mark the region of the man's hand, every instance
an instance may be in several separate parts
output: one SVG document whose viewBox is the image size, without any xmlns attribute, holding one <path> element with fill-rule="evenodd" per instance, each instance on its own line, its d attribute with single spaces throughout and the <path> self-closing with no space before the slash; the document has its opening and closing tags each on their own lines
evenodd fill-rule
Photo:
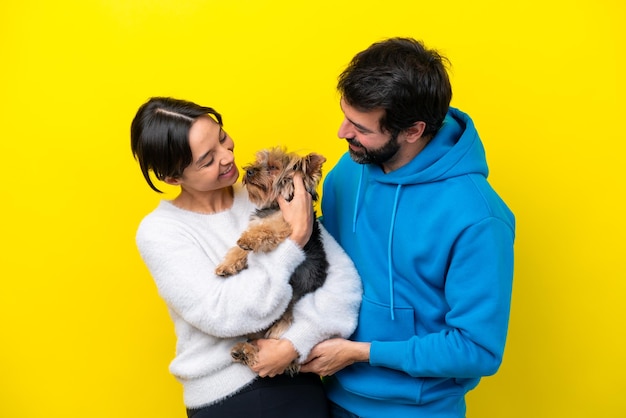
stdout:
<svg viewBox="0 0 626 418">
<path fill-rule="evenodd" d="M 290 363 L 294 360 L 298 358 L 298 354 L 293 345 L 289 340 L 283 339 L 279 340 L 273 339 L 260 339 L 253 342 L 259 349 L 257 356 L 257 362 L 250 368 L 261 377 L 273 377 L 282 374 Z"/>
<path fill-rule="evenodd" d="M 309 356 L 301 368 L 301 372 L 310 372 L 315 373 L 321 376 L 329 376 L 346 367 L 356 362 L 365 362 L 369 361 L 369 357 L 370 343 L 356 342 L 340 338 L 335 338 L 321 342 L 312 349 Z"/>
</svg>

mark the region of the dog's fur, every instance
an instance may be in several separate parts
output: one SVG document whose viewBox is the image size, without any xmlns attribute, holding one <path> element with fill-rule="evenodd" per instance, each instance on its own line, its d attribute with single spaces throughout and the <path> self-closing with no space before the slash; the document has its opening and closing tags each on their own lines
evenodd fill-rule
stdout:
<svg viewBox="0 0 626 418">
<path fill-rule="evenodd" d="M 259 151 L 256 155 L 256 162 L 244 167 L 245 173 L 242 181 L 248 192 L 250 200 L 259 207 L 251 217 L 251 222 L 239 239 L 236 247 L 231 248 L 222 262 L 216 267 L 216 274 L 223 276 L 230 276 L 246 268 L 248 252 L 270 252 L 291 235 L 291 227 L 283 218 L 277 200 L 280 195 L 289 202 L 293 197 L 294 192 L 293 177 L 299 171 L 302 175 L 305 187 L 315 202 L 318 197 L 316 189 L 322 177 L 321 167 L 326 160 L 322 155 L 311 153 L 303 157 L 293 153 L 288 153 L 283 147 Z M 306 294 L 322 286 L 326 278 L 328 263 L 321 238 L 318 220 L 313 222 L 313 232 L 304 249 L 306 260 L 298 266 L 290 278 L 290 284 L 293 289 L 293 297 L 285 313 L 267 330 L 248 336 L 250 340 L 261 338 L 271 338 L 278 339 L 286 331 L 293 321 L 292 309 L 296 301 Z M 231 354 L 234 360 L 249 365 L 255 364 L 258 350 L 256 346 L 248 342 L 243 342 L 233 347 Z M 294 361 L 285 371 L 292 375 L 299 371 L 299 364 Z"/>
</svg>

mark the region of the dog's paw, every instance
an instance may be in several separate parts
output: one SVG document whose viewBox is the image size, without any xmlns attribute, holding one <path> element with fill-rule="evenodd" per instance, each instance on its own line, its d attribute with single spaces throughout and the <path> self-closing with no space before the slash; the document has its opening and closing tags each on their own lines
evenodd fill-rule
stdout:
<svg viewBox="0 0 626 418">
<path fill-rule="evenodd" d="M 231 356 L 235 362 L 239 362 L 251 366 L 255 364 L 257 360 L 257 348 L 253 345 L 247 342 L 243 342 L 235 345 L 231 350 Z"/>
<path fill-rule="evenodd" d="M 215 270 L 215 274 L 219 276 L 226 277 L 233 275 L 237 273 L 242 270 L 237 270 L 234 265 L 230 265 L 222 263 L 217 266 Z"/>
<path fill-rule="evenodd" d="M 247 260 L 247 252 L 239 247 L 233 247 L 227 254 L 224 260 L 216 267 L 215 272 L 218 276 L 227 277 L 236 274 L 241 271 L 248 267 Z"/>
<path fill-rule="evenodd" d="M 247 268 L 247 259 L 241 259 L 234 263 L 230 264 L 223 262 L 218 265 L 215 270 L 216 275 L 224 277 L 228 277 L 234 275 Z"/>
<path fill-rule="evenodd" d="M 286 373 L 290 376 L 292 377 L 294 376 L 300 372 L 300 365 L 296 362 L 294 361 L 286 368 L 284 373 Z"/>
</svg>

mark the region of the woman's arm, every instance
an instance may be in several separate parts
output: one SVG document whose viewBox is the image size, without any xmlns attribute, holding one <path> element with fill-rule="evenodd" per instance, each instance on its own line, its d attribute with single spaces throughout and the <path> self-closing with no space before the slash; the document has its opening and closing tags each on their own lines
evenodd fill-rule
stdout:
<svg viewBox="0 0 626 418">
<path fill-rule="evenodd" d="M 292 272 L 304 259 L 303 251 L 291 240 L 287 240 L 271 253 L 250 254 L 248 268 L 236 275 L 226 278 L 215 275 L 214 270 L 222 252 L 210 247 L 206 243 L 217 238 L 203 239 L 197 231 L 172 219 L 161 217 L 144 220 L 137 233 L 137 246 L 156 283 L 159 293 L 170 308 L 190 324 L 208 334 L 223 338 L 239 336 L 259 331 L 268 327 L 282 314 L 290 300 L 292 292 L 289 281 Z"/>
</svg>

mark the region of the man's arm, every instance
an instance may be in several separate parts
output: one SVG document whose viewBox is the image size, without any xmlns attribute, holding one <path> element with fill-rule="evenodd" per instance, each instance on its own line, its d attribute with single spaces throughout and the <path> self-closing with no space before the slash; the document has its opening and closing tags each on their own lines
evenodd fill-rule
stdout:
<svg viewBox="0 0 626 418">
<path fill-rule="evenodd" d="M 329 376 L 350 365 L 356 362 L 369 362 L 370 343 L 362 342 L 356 342 L 340 338 L 334 338 L 322 342 L 316 345 L 311 351 L 309 356 L 302 366 L 301 371 L 315 373 L 321 376 Z"/>
</svg>

